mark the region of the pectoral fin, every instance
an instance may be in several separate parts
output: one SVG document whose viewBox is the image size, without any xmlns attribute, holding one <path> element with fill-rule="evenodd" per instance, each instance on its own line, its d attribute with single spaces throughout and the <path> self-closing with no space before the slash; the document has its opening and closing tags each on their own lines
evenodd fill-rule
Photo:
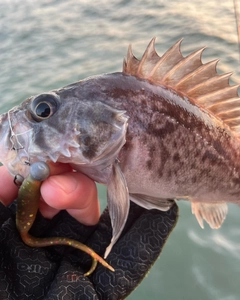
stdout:
<svg viewBox="0 0 240 300">
<path fill-rule="evenodd" d="M 209 225 L 212 229 L 216 229 L 220 228 L 226 217 L 228 210 L 227 204 L 225 202 L 213 203 L 207 203 L 193 202 L 191 203 L 192 207 L 192 213 L 195 214 L 197 220 L 201 228 L 204 228 L 203 220 L 205 220 Z"/>
<path fill-rule="evenodd" d="M 104 257 L 106 258 L 110 252 L 113 246 L 121 234 L 126 222 L 128 215 L 130 203 L 128 190 L 125 178 L 119 166 L 117 160 L 113 165 L 111 178 L 107 188 L 108 207 L 113 231 L 112 237 L 110 245 L 106 249 Z"/>
<path fill-rule="evenodd" d="M 173 200 L 158 198 L 150 196 L 139 194 L 130 194 L 130 199 L 138 205 L 146 209 L 157 209 L 163 211 L 168 211 L 174 203 L 174 201 Z"/>
</svg>

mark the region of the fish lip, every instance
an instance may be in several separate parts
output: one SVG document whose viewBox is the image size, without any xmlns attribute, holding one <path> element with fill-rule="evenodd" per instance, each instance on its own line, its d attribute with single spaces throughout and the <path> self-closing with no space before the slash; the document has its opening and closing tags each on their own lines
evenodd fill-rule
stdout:
<svg viewBox="0 0 240 300">
<path fill-rule="evenodd" d="M 1 163 L 7 167 L 9 172 L 12 176 L 19 175 L 26 177 L 29 172 L 29 167 L 30 159 L 28 151 L 29 146 L 31 138 L 31 134 L 32 130 L 27 124 L 24 120 L 20 122 L 18 121 L 19 116 L 15 117 L 15 113 L 19 111 L 19 108 L 15 107 L 10 110 L 4 114 L 0 115 L 0 159 Z"/>
<path fill-rule="evenodd" d="M 0 162 L 1 160 L 1 163 L 4 158 L 4 153 L 9 149 L 11 144 L 10 141 L 10 128 L 8 119 L 8 115 L 9 114 L 5 113 L 1 115 L 0 116 Z"/>
</svg>

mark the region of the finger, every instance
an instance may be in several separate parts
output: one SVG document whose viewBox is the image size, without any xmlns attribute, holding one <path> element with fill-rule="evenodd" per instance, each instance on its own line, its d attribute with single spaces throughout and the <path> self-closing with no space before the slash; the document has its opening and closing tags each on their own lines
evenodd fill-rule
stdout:
<svg viewBox="0 0 240 300">
<path fill-rule="evenodd" d="M 14 199 L 16 199 L 17 198 L 18 188 L 14 183 L 14 179 L 9 173 L 6 167 L 1 165 L 0 170 L 0 201 L 6 206 L 12 203 Z M 72 169 L 70 165 L 61 163 L 51 163 L 49 164 L 51 172 L 51 175 L 54 175 L 71 171 Z M 41 203 L 41 207 L 45 205 Z M 55 215 L 58 211 L 54 211 Z M 51 209 L 52 208 L 49 208 L 49 214 Z"/>
<path fill-rule="evenodd" d="M 44 218 L 51 219 L 58 213 L 61 211 L 58 209 L 56 209 L 50 206 L 46 203 L 42 197 L 41 198 L 39 204 L 39 210 Z"/>
<path fill-rule="evenodd" d="M 6 167 L 5 166 L 1 166 L 0 169 L 0 200 L 3 204 L 7 206 L 8 205 L 17 197 L 18 189 L 16 185 L 14 183 L 14 179 L 9 173 Z"/>
<path fill-rule="evenodd" d="M 49 162 L 48 165 L 50 169 L 50 172 L 51 176 L 54 175 L 64 174 L 64 173 L 73 171 L 72 170 L 72 167 L 68 164 L 60 163 L 56 162 L 58 163 Z M 45 218 L 49 218 L 50 219 L 54 217 L 60 210 L 52 207 L 45 202 L 42 197 L 41 197 L 39 205 L 39 209 L 41 213 Z"/>
<path fill-rule="evenodd" d="M 68 164 L 64 163 L 56 163 L 50 162 L 48 163 L 50 170 L 51 177 L 52 175 L 56 175 L 61 174 L 68 172 L 71 172 L 72 171 L 72 167 Z"/>
<path fill-rule="evenodd" d="M 54 214 L 60 210 L 65 209 L 76 219 L 80 222 L 86 225 L 93 225 L 97 223 L 99 219 L 100 213 L 99 204 L 97 194 L 97 189 L 95 183 L 89 178 L 85 175 L 80 173 L 72 172 L 68 172 L 63 174 L 49 177 L 48 179 L 44 181 L 41 187 L 41 193 L 44 200 L 48 206 L 52 207 L 51 213 Z M 45 211 L 43 207 L 41 207 L 41 213 L 45 216 Z"/>
</svg>

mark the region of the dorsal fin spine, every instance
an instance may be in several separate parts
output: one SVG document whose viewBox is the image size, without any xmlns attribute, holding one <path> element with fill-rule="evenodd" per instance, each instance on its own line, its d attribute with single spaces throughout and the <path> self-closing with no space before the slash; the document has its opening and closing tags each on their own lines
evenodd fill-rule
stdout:
<svg viewBox="0 0 240 300">
<path fill-rule="evenodd" d="M 190 54 L 186 57 L 184 58 L 178 63 L 164 76 L 163 81 L 170 77 L 172 74 L 174 77 L 174 73 L 178 71 L 181 68 L 183 68 L 184 64 L 187 65 L 188 61 L 193 61 L 197 58 L 195 57 L 199 57 L 198 61 L 200 62 L 200 65 L 202 65 L 201 60 L 202 53 L 205 48 L 205 47 L 203 48 L 198 50 Z M 181 80 L 184 80 L 185 77 L 193 72 L 192 70 L 185 70 L 185 74 L 183 75 Z"/>
<path fill-rule="evenodd" d="M 237 97 L 228 98 L 230 99 L 219 101 L 218 103 L 214 103 L 208 107 L 214 114 L 219 114 L 223 112 L 228 110 L 228 107 L 233 108 L 238 108 L 239 106 L 239 97 L 235 96 Z"/>
<path fill-rule="evenodd" d="M 220 90 L 214 91 L 210 93 L 206 94 L 202 96 L 197 97 L 197 101 L 200 102 L 204 102 L 205 104 L 204 106 L 210 110 L 211 112 L 211 108 L 213 104 L 218 104 L 218 102 L 221 103 L 224 101 L 226 102 L 230 99 L 237 96 L 238 85 L 233 85 L 235 86 L 228 86 Z M 208 99 L 208 102 L 206 103 L 205 99 Z M 229 105 L 229 109 L 230 108 L 233 106 Z M 238 100 L 239 102 L 239 97 Z"/>
<path fill-rule="evenodd" d="M 223 74 L 218 74 L 215 76 L 211 78 L 209 78 L 199 84 L 198 84 L 191 89 L 187 90 L 187 92 L 190 96 L 195 91 L 202 90 L 200 89 L 204 90 L 201 92 L 202 97 L 207 94 L 224 89 L 225 87 L 229 87 L 229 79 L 232 74 L 233 73 L 227 73 Z M 219 89 L 219 85 L 220 83 L 221 87 Z"/>
<path fill-rule="evenodd" d="M 141 60 L 140 61 L 138 66 L 137 73 L 140 73 L 143 65 L 146 60 L 147 60 L 149 56 L 150 57 L 153 52 L 157 53 L 156 52 L 154 47 L 155 41 L 156 38 L 154 37 L 150 42 L 143 55 Z"/>
<path fill-rule="evenodd" d="M 216 70 L 216 66 L 219 60 L 214 60 L 204 64 L 203 64 L 200 66 L 194 71 L 193 71 L 180 80 L 179 81 L 176 85 L 176 87 L 179 91 L 180 90 L 185 86 L 184 90 L 187 91 L 189 88 L 186 87 L 189 85 L 193 86 L 192 82 L 195 82 L 193 77 L 200 76 L 203 82 L 205 80 L 204 75 L 205 73 L 209 73 L 210 72 L 214 74 L 217 74 Z M 199 83 L 201 82 L 198 78 Z"/>
<path fill-rule="evenodd" d="M 180 46 L 183 39 L 178 40 L 173 46 L 166 51 L 162 57 L 161 56 L 157 64 L 155 65 L 150 74 L 150 77 L 154 75 L 156 71 L 156 70 L 160 68 L 160 66 L 164 64 L 164 62 L 168 62 L 169 66 L 170 64 L 169 57 L 172 57 L 172 53 L 175 53 L 175 55 L 177 58 L 177 62 L 179 62 L 182 57 L 183 59 L 183 57 L 180 50 Z"/>
</svg>

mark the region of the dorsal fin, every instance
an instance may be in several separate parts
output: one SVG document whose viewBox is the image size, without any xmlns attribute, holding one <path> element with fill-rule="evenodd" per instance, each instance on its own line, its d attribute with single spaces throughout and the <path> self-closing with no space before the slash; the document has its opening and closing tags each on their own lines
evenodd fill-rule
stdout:
<svg viewBox="0 0 240 300">
<path fill-rule="evenodd" d="M 140 61 L 133 55 L 131 45 L 129 47 L 127 57 L 123 63 L 123 72 L 127 74 L 148 80 L 154 84 L 166 86 L 188 97 L 195 104 L 207 110 L 215 116 L 219 118 L 235 132 L 240 138 L 240 99 L 238 95 L 238 85 L 229 86 L 229 79 L 232 73 L 218 74 L 216 70 L 217 60 L 211 61 L 207 63 L 203 64 L 201 58 L 205 47 L 198 50 L 183 58 L 180 48 L 182 40 L 176 43 L 160 58 L 155 49 L 155 38 L 153 38 L 142 56 Z"/>
</svg>

